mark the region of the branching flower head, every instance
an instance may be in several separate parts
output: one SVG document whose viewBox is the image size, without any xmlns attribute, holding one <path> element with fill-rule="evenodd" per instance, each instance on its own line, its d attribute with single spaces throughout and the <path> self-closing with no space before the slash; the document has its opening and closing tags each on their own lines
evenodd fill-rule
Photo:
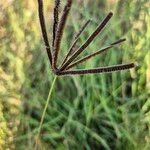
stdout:
<svg viewBox="0 0 150 150">
<path fill-rule="evenodd" d="M 51 51 L 50 44 L 48 39 L 43 10 L 43 2 L 42 0 L 38 0 L 38 9 L 40 22 L 42 33 L 47 53 L 49 58 L 50 64 L 54 73 L 55 74 L 59 76 L 70 75 L 83 75 L 88 74 L 105 73 L 124 70 L 136 67 L 136 63 L 121 64 L 110 66 L 96 68 L 90 69 L 85 69 L 71 70 L 73 67 L 79 64 L 87 61 L 93 57 L 108 51 L 109 50 L 115 46 L 125 41 L 127 39 L 120 39 L 112 43 L 106 47 L 99 50 L 94 53 L 93 53 L 75 61 L 76 58 L 90 45 L 93 41 L 102 31 L 106 26 L 110 19 L 112 18 L 113 14 L 114 13 L 110 12 L 108 14 L 87 39 L 79 48 L 75 49 L 77 43 L 80 36 L 87 27 L 90 22 L 90 20 L 87 21 L 81 28 L 77 34 L 74 39 L 74 41 L 70 47 L 60 67 L 57 66 L 58 55 L 59 55 L 62 39 L 66 22 L 70 11 L 72 6 L 73 0 L 67 0 L 66 4 L 64 8 L 61 16 L 59 21 L 59 16 L 60 0 L 55 0 L 54 12 L 53 16 L 54 16 L 53 30 L 52 49 L 54 51 Z"/>
</svg>

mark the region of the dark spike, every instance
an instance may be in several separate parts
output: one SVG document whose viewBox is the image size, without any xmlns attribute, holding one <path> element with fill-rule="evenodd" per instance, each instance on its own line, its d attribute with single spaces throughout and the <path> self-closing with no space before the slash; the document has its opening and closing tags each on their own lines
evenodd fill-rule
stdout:
<svg viewBox="0 0 150 150">
<path fill-rule="evenodd" d="M 110 49 L 116 45 L 117 45 L 125 41 L 125 39 L 121 39 L 117 41 L 104 48 L 103 48 L 100 50 L 96 52 L 85 57 L 80 59 L 81 60 L 78 60 L 75 62 L 69 65 L 65 70 L 67 70 L 77 65 L 86 61 L 91 58 L 100 54 L 106 52 Z"/>
<path fill-rule="evenodd" d="M 124 38 L 122 39 L 121 39 L 111 44 L 112 45 L 116 45 L 120 43 L 125 42 L 127 40 Z"/>
<path fill-rule="evenodd" d="M 130 69 L 136 67 L 136 64 L 132 63 L 128 63 L 130 64 L 121 64 L 112 66 L 104 67 L 103 67 L 91 69 L 86 70 L 88 69 L 82 70 L 73 70 L 69 71 L 71 70 L 63 71 L 58 71 L 57 74 L 58 76 L 69 75 L 80 75 L 91 74 L 104 73 L 108 73 L 118 71 Z"/>
<path fill-rule="evenodd" d="M 72 0 L 67 0 L 67 3 L 64 8 L 63 13 L 62 15 L 59 23 L 58 26 L 56 33 L 56 36 L 54 44 L 54 50 L 53 61 L 54 59 L 53 64 L 53 69 L 54 69 L 58 68 L 56 66 L 58 55 L 60 48 L 62 38 L 64 29 L 67 19 L 68 15 L 72 5 Z"/>
<path fill-rule="evenodd" d="M 86 47 L 90 45 L 90 44 L 95 38 L 102 30 L 103 28 L 104 30 L 104 28 L 113 15 L 113 14 L 111 11 L 102 22 L 97 28 L 90 36 L 82 46 L 76 51 L 75 52 L 66 63 L 62 66 L 60 70 L 63 70 L 61 71 L 65 70 L 66 67 L 80 54 Z"/>
<path fill-rule="evenodd" d="M 40 24 L 42 32 L 43 39 L 45 44 L 46 49 L 49 59 L 51 66 L 52 64 L 52 58 L 51 51 L 48 39 L 46 28 L 44 15 L 43 6 L 43 1 L 42 0 L 38 0 L 38 9 Z"/>
<path fill-rule="evenodd" d="M 60 0 L 55 0 L 54 14 L 53 16 L 54 16 L 53 20 L 54 18 L 53 31 L 53 41 L 52 45 L 54 48 L 54 43 L 56 35 L 57 28 L 59 20 L 59 10 L 60 4 Z"/>
<path fill-rule="evenodd" d="M 81 28 L 75 37 L 75 40 L 69 49 L 69 51 L 66 56 L 64 60 L 63 61 L 61 66 L 66 62 L 69 56 L 72 52 L 76 45 L 80 36 L 86 28 L 91 21 L 92 20 L 88 20 Z"/>
<path fill-rule="evenodd" d="M 83 25 L 79 31 L 76 35 L 74 39 L 75 39 L 75 40 L 79 38 L 79 37 L 83 32 L 89 24 L 91 21 L 90 19 L 86 21 Z"/>
</svg>

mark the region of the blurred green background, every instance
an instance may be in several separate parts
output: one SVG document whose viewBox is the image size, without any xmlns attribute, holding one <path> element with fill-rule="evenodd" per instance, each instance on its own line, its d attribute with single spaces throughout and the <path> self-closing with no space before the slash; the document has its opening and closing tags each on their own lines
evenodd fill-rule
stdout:
<svg viewBox="0 0 150 150">
<path fill-rule="evenodd" d="M 122 37 L 127 37 L 127 42 L 122 45 L 111 50 L 106 54 L 97 57 L 77 67 L 80 68 L 90 68 L 129 62 L 138 62 L 139 67 L 135 69 L 109 74 L 103 74 L 80 76 L 61 77 L 57 79 L 44 121 L 38 146 L 39 149 L 56 149 L 60 150 L 67 149 L 84 149 L 88 150 L 93 149 L 144 150 L 150 149 L 150 53 L 150 4 L 149 0 L 128 0 L 124 1 L 120 0 L 75 0 L 65 29 L 59 61 L 62 61 L 64 54 L 66 54 L 73 36 L 80 28 L 84 21 L 92 18 L 92 22 L 81 37 L 79 43 L 80 46 L 110 10 L 114 12 L 113 18 L 103 32 L 85 51 L 81 56 L 91 53 Z M 0 95 L 0 149 L 15 149 L 20 150 L 27 149 L 32 150 L 34 147 L 35 139 L 41 116 L 54 75 L 51 71 L 47 55 L 44 48 L 37 12 L 37 1 L 9 0 L 1 0 L 0 3 Z M 50 40 L 52 36 L 52 13 L 54 0 L 44 0 L 46 22 L 47 26 Z M 62 1 L 62 7 L 63 7 L 66 1 Z"/>
</svg>

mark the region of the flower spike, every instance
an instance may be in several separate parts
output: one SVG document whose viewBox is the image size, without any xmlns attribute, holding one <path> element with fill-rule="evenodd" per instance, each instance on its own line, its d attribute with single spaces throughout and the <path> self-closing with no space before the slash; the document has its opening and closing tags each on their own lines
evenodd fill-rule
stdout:
<svg viewBox="0 0 150 150">
<path fill-rule="evenodd" d="M 54 48 L 53 61 L 53 69 L 57 69 L 57 66 L 56 66 L 58 55 L 60 48 L 62 38 L 64 29 L 67 19 L 68 16 L 72 5 L 72 0 L 67 0 L 67 3 L 65 7 L 64 8 L 63 13 L 62 15 L 59 23 L 58 26 L 56 33 L 56 36 L 54 44 Z"/>
<path fill-rule="evenodd" d="M 44 15 L 43 8 L 43 0 L 38 0 L 38 8 L 39 16 L 40 24 L 42 32 L 43 39 L 45 44 L 46 49 L 49 59 L 51 66 L 52 64 L 52 56 L 50 47 L 47 34 L 46 28 Z"/>
</svg>

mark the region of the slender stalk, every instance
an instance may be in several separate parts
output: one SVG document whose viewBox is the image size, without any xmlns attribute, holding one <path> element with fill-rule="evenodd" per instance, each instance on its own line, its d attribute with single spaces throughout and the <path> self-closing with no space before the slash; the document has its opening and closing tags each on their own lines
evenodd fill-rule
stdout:
<svg viewBox="0 0 150 150">
<path fill-rule="evenodd" d="M 46 102 L 42 115 L 40 123 L 38 130 L 37 136 L 36 139 L 35 150 L 37 149 L 38 140 L 40 136 L 40 134 L 44 120 L 47 108 L 52 94 L 52 92 L 54 88 L 55 83 L 57 78 L 57 76 L 54 77 L 50 90 L 49 91 L 49 92 Z"/>
</svg>

